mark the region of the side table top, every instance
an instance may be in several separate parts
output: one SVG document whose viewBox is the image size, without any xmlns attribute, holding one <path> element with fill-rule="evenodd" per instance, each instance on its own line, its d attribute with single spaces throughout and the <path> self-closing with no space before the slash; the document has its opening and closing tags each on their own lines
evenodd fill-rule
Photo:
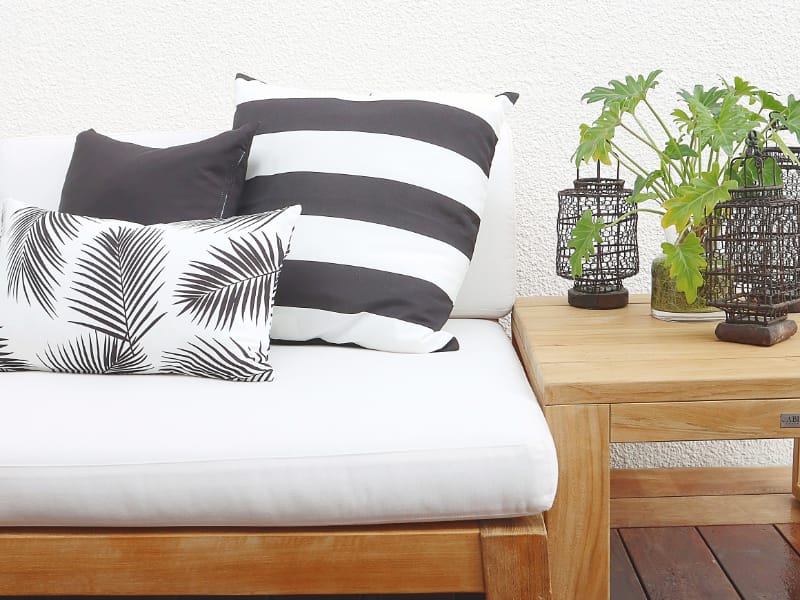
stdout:
<svg viewBox="0 0 800 600">
<path fill-rule="evenodd" d="M 788 398 L 800 397 L 800 335 L 771 347 L 759 347 L 718 341 L 714 334 L 715 323 L 667 323 L 650 317 L 649 295 L 632 295 L 630 304 L 622 309 L 597 311 L 574 308 L 568 305 L 565 297 L 533 297 L 517 299 L 512 318 L 513 337 L 535 391 L 543 405 L 568 404 Z"/>
</svg>

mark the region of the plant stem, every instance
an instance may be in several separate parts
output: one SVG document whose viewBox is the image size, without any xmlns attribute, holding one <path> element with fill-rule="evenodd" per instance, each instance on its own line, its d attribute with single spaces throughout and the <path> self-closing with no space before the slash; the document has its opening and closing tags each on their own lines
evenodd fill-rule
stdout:
<svg viewBox="0 0 800 600">
<path fill-rule="evenodd" d="M 669 166 L 676 169 L 676 170 L 683 178 L 683 164 L 680 160 L 676 163 L 658 148 L 653 138 L 640 120 L 633 111 L 630 113 L 641 130 L 650 142 L 650 147 L 658 154 L 660 159 Z M 670 139 L 675 145 L 677 148 L 677 144 L 670 134 Z"/>
<path fill-rule="evenodd" d="M 631 135 L 635 138 L 655 151 L 655 152 L 660 153 L 660 151 L 656 145 L 651 141 L 645 138 L 640 135 L 633 129 L 621 121 L 620 121 L 619 125 Z"/>
<path fill-rule="evenodd" d="M 646 178 L 648 177 L 649 173 L 640 165 L 626 153 L 614 142 L 610 141 L 609 143 L 614 151 L 618 154 L 617 158 L 622 166 L 623 166 L 632 172 Z M 669 195 L 668 191 L 654 182 L 650 185 L 663 201 L 665 201 Z M 620 159 L 621 155 L 625 160 Z"/>
<path fill-rule="evenodd" d="M 646 97 L 643 97 L 643 101 L 657 121 L 663 130 L 667 134 L 669 141 L 677 147 L 677 142 L 671 133 L 669 129 L 654 108 L 649 102 Z M 686 165 L 681 160 L 680 162 L 684 167 L 684 169 Z"/>
<path fill-rule="evenodd" d="M 636 208 L 628 211 L 613 221 L 603 225 L 603 229 L 614 226 L 618 224 L 633 215 L 641 212 L 645 212 L 655 214 L 662 216 L 665 214 L 665 211 L 661 211 L 653 209 L 641 208 Z"/>
</svg>

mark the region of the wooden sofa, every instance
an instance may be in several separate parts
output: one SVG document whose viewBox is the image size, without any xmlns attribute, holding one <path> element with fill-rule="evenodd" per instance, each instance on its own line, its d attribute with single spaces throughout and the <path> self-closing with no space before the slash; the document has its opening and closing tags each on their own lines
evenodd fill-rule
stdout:
<svg viewBox="0 0 800 600">
<path fill-rule="evenodd" d="M 543 482 L 527 481 L 519 487 L 542 486 L 537 503 L 511 502 L 507 515 L 456 516 L 460 519 L 416 516 L 401 524 L 347 525 L 344 517 L 337 526 L 234 526 L 216 521 L 195 528 L 190 518 L 176 526 L 152 525 L 130 526 L 137 521 L 100 517 L 83 522 L 92 509 L 81 506 L 81 497 L 45 481 L 42 504 L 28 511 L 24 503 L 6 511 L 9 501 L 16 463 L 3 462 L 12 442 L 0 440 L 0 595 L 237 595 L 485 592 L 489 600 L 544 599 L 551 597 L 546 534 L 542 516 L 529 506 L 549 507 L 555 488 L 555 452 L 545 424 L 537 449 L 550 464 Z M 507 131 L 500 139 L 490 182 L 490 209 L 484 218 L 471 268 L 454 313 L 455 321 L 493 322 L 510 311 L 514 298 L 514 232 L 510 142 Z M 65 137 L 0 141 L 0 194 L 45 207 L 54 205 L 71 154 L 71 139 Z M 37 377 L 62 378 L 64 389 L 70 387 L 72 375 L 0 374 L 0 411 L 11 416 L 5 426 L 25 443 L 36 444 L 23 430 L 35 416 L 10 413 L 3 404 L 12 393 L 30 400 L 44 393 Z M 514 391 L 536 419 L 545 422 L 510 343 L 495 321 L 491 331 L 502 352 L 487 350 L 512 378 Z M 185 134 L 133 136 L 131 140 L 151 145 L 172 145 L 204 137 L 208 132 Z M 460 371 L 464 389 L 493 388 L 491 384 L 470 381 L 477 369 L 465 368 Z M 73 516 L 52 522 L 43 506 L 69 507 Z M 497 414 L 496 430 L 516 427 L 519 418 Z M 480 359 L 480 348 L 469 350 L 469 342 L 454 356 L 473 351 Z M 102 490 L 113 499 L 116 492 L 112 481 Z M 484 407 L 497 401 L 484 390 L 486 402 L 473 404 Z M 58 429 L 57 417 L 50 416 L 51 426 Z M 18 525 L 13 515 L 25 516 Z"/>
<path fill-rule="evenodd" d="M 0 534 L 0 595 L 243 595 L 485 592 L 488 600 L 543 600 L 551 598 L 546 535 L 541 515 L 504 520 L 392 526 L 272 529 L 231 528 L 179 529 L 79 529 L 2 528 Z"/>
</svg>

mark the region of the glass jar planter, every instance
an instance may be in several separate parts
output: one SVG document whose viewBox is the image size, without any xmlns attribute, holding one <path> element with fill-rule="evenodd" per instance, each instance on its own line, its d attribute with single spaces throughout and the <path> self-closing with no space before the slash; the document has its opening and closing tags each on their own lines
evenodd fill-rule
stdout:
<svg viewBox="0 0 800 600">
<path fill-rule="evenodd" d="M 670 277 L 665 254 L 659 254 L 653 261 L 651 267 L 651 313 L 653 317 L 666 321 L 716 321 L 724 319 L 725 314 L 717 308 L 706 304 L 703 295 L 703 288 L 698 289 L 698 296 L 694 303 L 689 304 L 686 300 L 685 294 L 677 290 L 675 280 Z"/>
</svg>

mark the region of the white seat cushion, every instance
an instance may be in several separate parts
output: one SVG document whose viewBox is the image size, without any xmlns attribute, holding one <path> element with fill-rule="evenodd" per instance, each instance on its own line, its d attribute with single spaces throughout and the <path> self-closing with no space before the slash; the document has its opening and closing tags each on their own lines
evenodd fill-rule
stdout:
<svg viewBox="0 0 800 600">
<path fill-rule="evenodd" d="M 277 373 L 274 383 L 246 384 L 171 376 L 106 376 L 9 373 L 0 377 L 0 526 L 161 526 L 206 525 L 285 526 L 427 521 L 515 516 L 542 512 L 552 504 L 557 478 L 555 451 L 550 433 L 507 336 L 496 322 L 459 318 L 447 324 L 461 342 L 461 351 L 428 355 L 400 355 L 353 348 L 275 346 L 271 357 Z"/>
</svg>

